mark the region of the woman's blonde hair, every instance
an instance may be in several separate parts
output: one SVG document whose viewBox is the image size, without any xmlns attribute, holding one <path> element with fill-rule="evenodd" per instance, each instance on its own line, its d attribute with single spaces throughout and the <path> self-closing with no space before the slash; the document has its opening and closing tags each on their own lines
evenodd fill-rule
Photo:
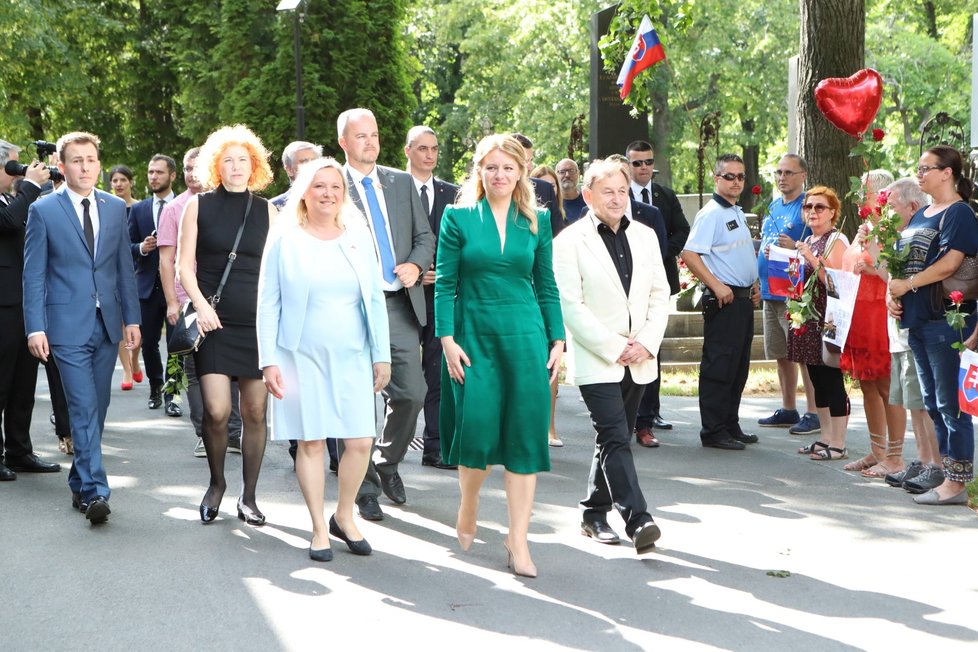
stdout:
<svg viewBox="0 0 978 652">
<path fill-rule="evenodd" d="M 495 134 L 483 138 L 476 147 L 471 170 L 460 193 L 461 203 L 471 205 L 478 203 L 486 195 L 481 176 L 482 162 L 489 153 L 498 150 L 515 160 L 521 174 L 511 197 L 516 204 L 518 213 L 528 221 L 531 233 L 537 233 L 536 197 L 529 179 L 526 163 L 526 154 L 524 149 L 516 139 L 507 134 Z"/>
<path fill-rule="evenodd" d="M 220 158 L 227 147 L 235 145 L 244 147 L 250 154 L 252 170 L 247 183 L 248 191 L 261 191 L 273 181 L 273 175 L 268 161 L 270 154 L 263 145 L 259 137 L 245 125 L 237 124 L 232 126 L 224 126 L 212 133 L 201 148 L 194 174 L 205 189 L 212 189 L 221 184 L 220 165 Z"/>
<path fill-rule="evenodd" d="M 289 198 L 282 210 L 283 216 L 291 216 L 300 227 L 308 224 L 308 211 L 304 200 L 304 196 L 312 184 L 317 173 L 321 170 L 327 168 L 333 168 L 339 175 L 343 185 L 343 199 L 336 221 L 339 228 L 345 228 L 345 220 L 351 218 L 356 219 L 359 214 L 350 197 L 347 179 L 342 166 L 332 157 L 320 157 L 301 165 L 289 193 Z"/>
<path fill-rule="evenodd" d="M 831 223 L 834 227 L 840 216 L 841 203 L 837 195 L 834 190 L 826 186 L 815 186 L 806 192 L 805 197 L 805 204 L 812 196 L 821 196 L 825 197 L 830 208 L 834 210 Z M 803 218 L 807 218 L 803 208 Z"/>
</svg>

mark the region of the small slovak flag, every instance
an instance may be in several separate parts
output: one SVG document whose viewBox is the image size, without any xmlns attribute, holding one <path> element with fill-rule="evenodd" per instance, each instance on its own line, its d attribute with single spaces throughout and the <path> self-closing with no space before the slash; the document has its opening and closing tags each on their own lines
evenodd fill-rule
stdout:
<svg viewBox="0 0 978 652">
<path fill-rule="evenodd" d="M 620 96 L 623 101 L 631 91 L 633 81 L 638 74 L 666 58 L 663 47 L 648 15 L 644 15 L 642 20 L 637 35 L 620 71 L 617 84 L 620 88 Z"/>
</svg>

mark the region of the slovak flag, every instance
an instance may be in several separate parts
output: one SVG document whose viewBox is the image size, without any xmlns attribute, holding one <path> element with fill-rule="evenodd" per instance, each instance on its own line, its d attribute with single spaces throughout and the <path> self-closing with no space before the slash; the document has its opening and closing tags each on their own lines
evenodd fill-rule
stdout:
<svg viewBox="0 0 978 652">
<path fill-rule="evenodd" d="M 623 101 L 631 91 L 633 81 L 638 74 L 666 58 L 663 47 L 649 17 L 645 15 L 641 22 L 638 33 L 620 71 L 617 84 L 620 88 L 620 96 Z"/>
<path fill-rule="evenodd" d="M 966 348 L 961 355 L 959 367 L 959 411 L 972 415 L 978 415 L 978 354 Z"/>
</svg>

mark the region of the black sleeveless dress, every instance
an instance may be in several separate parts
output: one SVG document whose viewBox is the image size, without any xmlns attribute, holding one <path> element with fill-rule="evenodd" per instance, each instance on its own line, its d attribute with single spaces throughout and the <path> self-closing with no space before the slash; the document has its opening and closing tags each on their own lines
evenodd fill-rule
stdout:
<svg viewBox="0 0 978 652">
<path fill-rule="evenodd" d="M 223 328 L 209 333 L 194 357 L 198 376 L 216 372 L 235 378 L 262 378 L 259 367 L 256 324 L 258 281 L 261 260 L 269 228 L 268 202 L 264 199 L 254 195 L 253 204 L 227 281 L 216 309 Z M 248 192 L 231 192 L 220 186 L 214 190 L 198 195 L 198 204 L 196 257 L 198 286 L 205 297 L 212 297 L 216 292 L 247 205 Z"/>
</svg>

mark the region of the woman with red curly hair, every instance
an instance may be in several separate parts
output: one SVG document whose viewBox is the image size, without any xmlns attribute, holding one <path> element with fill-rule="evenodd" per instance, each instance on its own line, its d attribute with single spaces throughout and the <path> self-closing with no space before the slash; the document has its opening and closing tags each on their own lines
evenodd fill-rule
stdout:
<svg viewBox="0 0 978 652">
<path fill-rule="evenodd" d="M 240 388 L 240 409 L 243 425 L 241 442 L 242 454 L 243 491 L 237 502 L 237 517 L 251 525 L 264 525 L 265 518 L 256 505 L 255 490 L 265 449 L 267 393 L 259 366 L 256 325 L 258 277 L 269 226 L 277 211 L 266 200 L 252 193 L 263 189 L 272 181 L 267 152 L 258 137 L 244 125 L 224 126 L 210 135 L 199 153 L 196 173 L 203 186 L 212 190 L 194 196 L 187 202 L 180 226 L 178 276 L 197 313 L 199 329 L 208 335 L 194 356 L 204 407 L 202 433 L 211 476 L 209 486 L 200 505 L 200 519 L 207 524 L 216 519 L 226 487 L 224 466 L 227 449 L 227 423 L 231 407 L 231 380 L 237 380 Z M 240 231 L 240 241 L 226 281 L 221 280 Z M 223 282 L 219 303 L 210 302 Z"/>
</svg>

